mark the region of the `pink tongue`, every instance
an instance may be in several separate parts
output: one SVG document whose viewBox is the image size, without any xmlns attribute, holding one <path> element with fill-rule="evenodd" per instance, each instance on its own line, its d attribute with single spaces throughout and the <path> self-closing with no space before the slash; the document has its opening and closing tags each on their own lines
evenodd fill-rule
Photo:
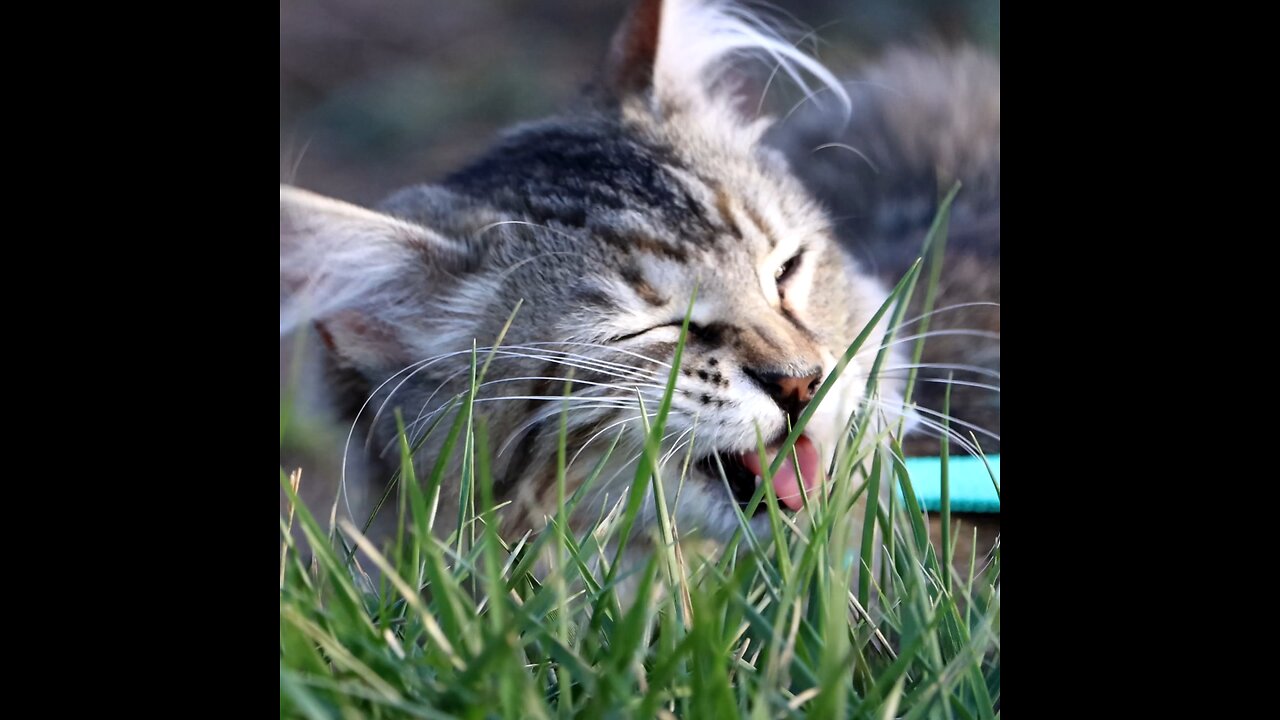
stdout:
<svg viewBox="0 0 1280 720">
<path fill-rule="evenodd" d="M 798 510 L 804 505 L 797 475 L 795 458 L 799 459 L 800 473 L 804 480 L 806 490 L 810 495 L 823 479 L 820 459 L 817 449 L 809 438 L 802 434 L 796 441 L 794 449 L 794 458 L 789 455 L 773 478 L 775 492 L 780 501 L 792 510 Z M 758 452 L 750 451 L 743 454 L 742 461 L 745 467 L 758 476 L 763 477 L 763 463 Z M 776 455 L 778 447 L 767 448 L 770 461 Z"/>
</svg>

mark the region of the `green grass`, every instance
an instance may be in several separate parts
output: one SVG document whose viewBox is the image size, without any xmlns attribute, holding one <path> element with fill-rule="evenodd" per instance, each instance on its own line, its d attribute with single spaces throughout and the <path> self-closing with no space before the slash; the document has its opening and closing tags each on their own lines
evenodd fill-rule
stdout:
<svg viewBox="0 0 1280 720">
<path fill-rule="evenodd" d="M 722 553 L 706 556 L 680 542 L 666 513 L 645 539 L 658 549 L 638 568 L 618 562 L 624 547 L 641 541 L 636 518 L 645 493 L 663 493 L 653 474 L 679 363 L 678 349 L 667 391 L 652 425 L 628 498 L 582 533 L 570 532 L 566 522 L 583 492 L 568 493 L 563 480 L 564 438 L 560 445 L 559 502 L 543 532 L 507 543 L 497 535 L 486 426 L 470 410 L 474 391 L 447 428 L 449 452 L 462 453 L 464 500 L 456 533 L 439 538 L 434 510 L 446 463 L 435 463 L 430 477 L 418 477 L 402 430 L 400 475 L 382 511 L 399 513 L 401 531 L 384 547 L 376 547 L 349 521 L 328 528 L 296 500 L 295 485 L 281 469 L 281 485 L 294 503 L 281 518 L 280 705 L 281 717 L 336 718 L 728 718 L 732 717 L 985 718 L 999 717 L 999 558 L 968 557 L 959 571 L 946 561 L 953 543 L 934 549 L 893 436 L 874 438 L 864 415 L 848 419 L 853 440 L 842 447 L 827 491 L 806 497 L 807 510 L 793 517 L 781 512 L 768 480 L 755 499 L 766 504 L 771 530 L 761 538 L 741 531 Z M 900 319 L 922 267 L 917 263 L 880 312 Z M 902 485 L 904 504 L 879 505 L 881 478 Z M 924 257 L 936 263 L 946 213 L 927 238 Z M 472 388 L 483 376 L 484 360 L 472 355 Z M 309 549 L 293 545 L 293 526 L 299 526 Z M 802 431 L 805 415 L 788 438 L 786 453 Z M 620 587 L 652 600 L 629 603 Z M 883 557 L 874 572 L 866 570 L 879 548 Z M 869 331 L 851 345 L 847 358 L 868 338 Z M 944 498 L 943 527 L 951 527 Z"/>
</svg>

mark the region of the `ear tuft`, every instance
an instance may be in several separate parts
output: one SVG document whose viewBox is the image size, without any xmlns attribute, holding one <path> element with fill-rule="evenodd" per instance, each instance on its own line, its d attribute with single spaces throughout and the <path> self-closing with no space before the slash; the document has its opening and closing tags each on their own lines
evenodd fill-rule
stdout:
<svg viewBox="0 0 1280 720">
<path fill-rule="evenodd" d="M 725 91 L 723 80 L 729 59 L 745 55 L 761 57 L 793 80 L 807 93 L 830 92 L 848 113 L 850 106 L 848 94 L 832 73 L 785 38 L 777 26 L 749 12 L 731 0 L 637 0 L 612 41 L 605 74 L 609 89 L 618 97 L 649 93 L 660 103 L 681 103 L 709 97 L 732 101 L 732 97 L 721 97 Z M 819 80 L 823 87 L 811 91 L 805 73 Z"/>
<path fill-rule="evenodd" d="M 642 93 L 652 87 L 654 67 L 657 57 L 663 4 L 663 0 L 639 0 L 633 6 L 612 40 L 606 65 L 607 83 L 619 95 Z"/>
<path fill-rule="evenodd" d="M 348 365 L 364 369 L 401 364 L 414 354 L 413 339 L 424 333 L 424 318 L 441 316 L 426 311 L 458 265 L 459 247 L 423 226 L 288 186 L 280 186 L 280 327 L 282 336 L 307 321 L 316 322 L 327 345 Z"/>
</svg>

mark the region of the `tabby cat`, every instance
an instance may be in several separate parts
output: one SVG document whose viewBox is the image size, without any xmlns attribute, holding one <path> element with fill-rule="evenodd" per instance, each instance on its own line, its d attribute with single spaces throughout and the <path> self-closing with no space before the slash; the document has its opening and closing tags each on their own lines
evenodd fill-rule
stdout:
<svg viewBox="0 0 1280 720">
<path fill-rule="evenodd" d="M 827 133 L 831 117 L 860 119 L 858 104 L 830 72 L 759 20 L 726 1 L 639 0 L 617 32 L 598 82 L 566 114 L 510 129 L 487 153 L 438 184 L 406 188 L 369 210 L 287 186 L 281 186 L 281 332 L 313 327 L 326 348 L 326 378 L 355 428 L 346 454 L 360 455 L 367 435 L 373 455 L 398 460 L 395 410 L 401 411 L 408 437 L 425 442 L 415 458 L 421 477 L 429 474 L 471 381 L 473 348 L 492 358 L 474 406 L 490 437 L 496 498 L 503 507 L 503 533 L 512 537 L 541 528 L 556 505 L 558 437 L 567 434 L 566 489 L 571 494 L 608 454 L 609 458 L 571 520 L 579 528 L 612 508 L 631 486 L 648 422 L 658 413 L 686 310 L 690 319 L 661 454 L 665 498 L 681 536 L 724 540 L 739 526 L 734 506 L 744 507 L 758 487 L 760 473 L 841 356 L 887 298 L 885 278 L 876 278 L 844 244 L 821 187 L 792 169 L 804 131 L 780 139 L 770 134 L 776 120 L 744 111 L 731 60 L 746 53 L 765 54 L 795 80 L 819 79 L 825 101 L 811 104 L 820 115 L 798 117 L 796 127 Z M 782 507 L 802 513 L 803 493 L 819 491 L 841 430 L 852 412 L 866 409 L 881 424 L 902 417 L 900 389 L 906 354 L 893 345 L 876 396 L 863 397 L 872 363 L 888 328 L 883 321 L 840 375 L 772 482 Z M 456 452 L 440 495 L 436 530 L 449 534 L 461 493 Z M 657 523 L 658 509 L 650 492 L 640 512 L 637 539 Z M 762 508 L 748 523 L 763 533 L 769 521 Z M 903 252 L 916 253 L 922 230 Z"/>
</svg>

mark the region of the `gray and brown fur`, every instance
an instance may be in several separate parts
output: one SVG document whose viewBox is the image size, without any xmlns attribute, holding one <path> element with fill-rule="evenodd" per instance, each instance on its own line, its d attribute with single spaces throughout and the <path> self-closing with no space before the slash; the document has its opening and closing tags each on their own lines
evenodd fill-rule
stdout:
<svg viewBox="0 0 1280 720">
<path fill-rule="evenodd" d="M 282 186 L 281 195 L 282 331 L 313 321 L 326 343 L 333 369 L 359 385 L 353 400 L 370 399 L 352 450 L 358 452 L 368 431 L 374 456 L 393 445 L 396 407 L 414 434 L 468 387 L 473 343 L 482 359 L 520 303 L 502 348 L 491 366 L 475 412 L 489 429 L 499 501 L 508 501 L 503 528 L 512 535 L 541 527 L 555 502 L 554 451 L 566 379 L 573 377 L 568 417 L 569 456 L 583 451 L 568 473 L 569 493 L 585 478 L 618 430 L 623 438 L 578 518 L 594 518 L 626 494 L 642 433 L 637 394 L 650 412 L 658 407 L 681 320 L 696 287 L 690 337 L 678 378 L 664 449 L 681 451 L 662 471 L 669 501 L 680 494 L 674 517 L 682 533 L 722 539 L 736 527 L 730 496 L 720 482 L 695 470 L 687 483 L 678 484 L 682 458 L 755 449 L 757 428 L 768 442 L 783 436 L 795 411 L 773 400 L 760 377 L 825 375 L 885 298 L 885 288 L 841 245 L 828 212 L 794 174 L 784 155 L 762 141 L 770 122 L 743 118 L 730 94 L 721 90 L 694 39 L 675 35 L 710 16 L 698 2 L 643 0 L 618 35 L 600 83 L 570 113 L 512 129 L 491 150 L 437 185 L 409 187 L 369 211 Z M 808 429 L 828 455 L 841 422 L 859 406 L 879 333 L 848 369 Z M 448 533 L 458 500 L 457 468 L 446 473 L 437 529 Z M 416 458 L 422 475 L 433 465 L 443 432 L 435 432 Z M 781 293 L 771 278 L 797 256 Z M 892 409 L 896 382 L 888 381 L 879 400 Z M 641 520 L 651 527 L 657 515 L 649 499 Z M 430 358 L 412 374 L 395 374 Z M 674 444 L 692 438 L 692 449 Z M 751 520 L 762 531 L 766 517 Z"/>
<path fill-rule="evenodd" d="M 855 109 L 850 119 L 809 102 L 770 132 L 769 141 L 787 154 L 800 179 L 830 211 L 840 240 L 869 270 L 888 283 L 900 278 L 917 258 L 923 240 L 943 198 L 955 181 L 963 183 L 951 209 L 945 259 L 935 307 L 1000 302 L 1000 70 L 998 60 L 975 48 L 897 48 L 846 83 Z M 930 318 L 929 331 L 985 333 L 930 336 L 921 359 L 922 363 L 975 366 L 987 372 L 955 371 L 957 380 L 998 386 L 1000 313 L 999 307 L 979 305 L 940 312 Z M 983 430 L 974 432 L 985 453 L 999 453 L 1000 393 L 970 385 L 952 385 L 951 416 Z M 935 381 L 918 383 L 912 398 L 929 411 L 942 412 L 948 370 L 934 369 L 921 372 Z M 916 432 L 903 441 L 908 455 L 937 455 L 939 438 Z M 907 318 L 919 316 L 925 293 L 917 292 Z M 953 425 L 967 439 L 972 428 Z M 908 333 L 919 332 L 919 324 L 903 329 Z M 964 452 L 953 442 L 951 453 Z"/>
</svg>

